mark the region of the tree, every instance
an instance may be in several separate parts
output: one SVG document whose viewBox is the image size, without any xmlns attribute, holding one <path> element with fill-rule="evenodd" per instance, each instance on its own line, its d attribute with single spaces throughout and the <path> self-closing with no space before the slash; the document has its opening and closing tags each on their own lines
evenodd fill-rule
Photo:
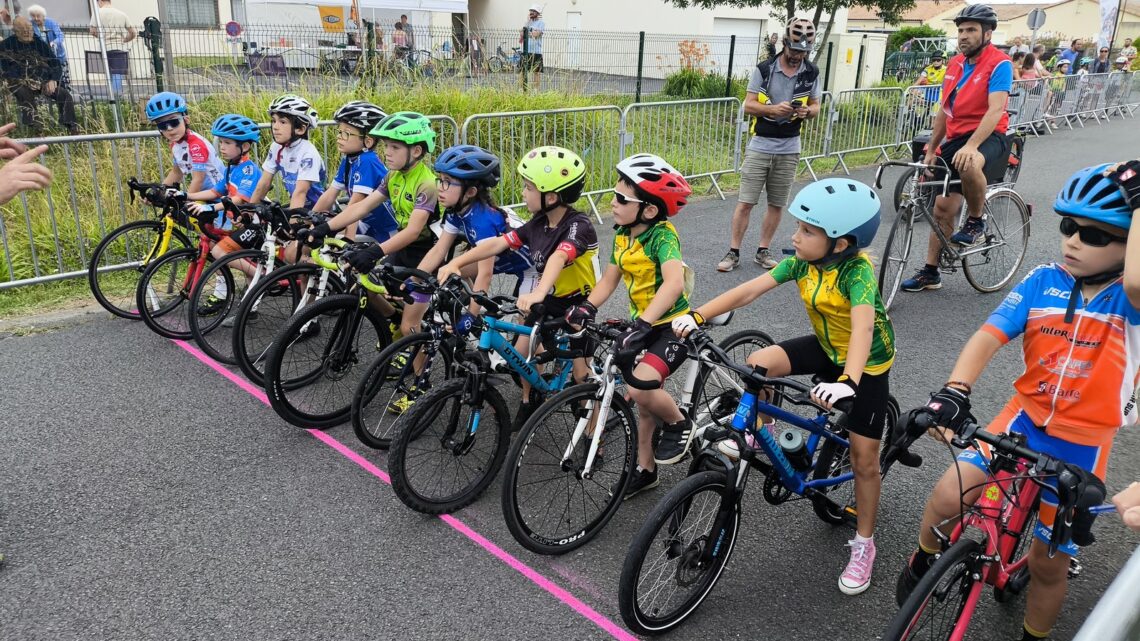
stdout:
<svg viewBox="0 0 1140 641">
<path fill-rule="evenodd" d="M 937 29 L 924 25 L 904 27 L 893 33 L 888 37 L 887 48 L 887 52 L 899 51 L 902 45 L 913 38 L 931 38 L 935 37 L 946 38 L 946 32 L 941 29 Z M 944 49 L 945 45 L 940 45 L 940 49 Z"/>
</svg>

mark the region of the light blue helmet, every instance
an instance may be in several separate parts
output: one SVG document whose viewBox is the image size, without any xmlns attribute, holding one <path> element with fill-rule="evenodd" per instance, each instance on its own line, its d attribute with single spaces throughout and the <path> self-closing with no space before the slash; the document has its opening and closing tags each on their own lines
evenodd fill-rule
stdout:
<svg viewBox="0 0 1140 641">
<path fill-rule="evenodd" d="M 801 221 L 822 228 L 827 236 L 834 241 L 845 236 L 853 236 L 857 250 L 864 248 L 871 244 L 879 227 L 881 218 L 881 203 L 877 194 L 865 184 L 847 178 L 829 178 L 809 184 L 798 193 L 788 209 L 790 214 Z"/>
<path fill-rule="evenodd" d="M 1057 214 L 1086 218 L 1129 230 L 1131 224 L 1132 212 L 1123 193 L 1118 185 L 1103 175 L 1109 164 L 1101 164 L 1079 170 L 1068 179 L 1054 202 L 1054 208 Z"/>
<path fill-rule="evenodd" d="M 145 110 L 147 118 L 152 122 L 163 116 L 177 113 L 186 114 L 188 110 L 187 104 L 185 100 L 181 95 L 171 92 L 160 92 L 151 97 L 146 104 Z"/>
<path fill-rule="evenodd" d="M 211 130 L 212 135 L 237 141 L 257 142 L 260 137 L 260 130 L 257 124 L 247 117 L 237 114 L 225 114 L 218 117 L 213 124 Z"/>
</svg>

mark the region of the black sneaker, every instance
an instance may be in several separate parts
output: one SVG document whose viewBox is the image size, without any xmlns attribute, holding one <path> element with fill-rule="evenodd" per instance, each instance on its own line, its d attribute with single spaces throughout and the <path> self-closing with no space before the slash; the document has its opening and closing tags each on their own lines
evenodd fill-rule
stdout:
<svg viewBox="0 0 1140 641">
<path fill-rule="evenodd" d="M 984 235 L 985 227 L 984 221 L 980 218 L 967 217 L 962 227 L 956 233 L 951 236 L 950 242 L 961 245 L 971 245 L 977 242 Z"/>
<path fill-rule="evenodd" d="M 917 585 L 920 579 L 908 563 L 898 577 L 895 596 L 897 605 L 901 607 Z"/>
<path fill-rule="evenodd" d="M 901 283 L 901 290 L 909 292 L 918 292 L 929 289 L 940 289 L 942 285 L 940 274 L 937 270 L 930 270 L 924 267 L 917 271 L 912 278 L 905 280 Z"/>
<path fill-rule="evenodd" d="M 512 427 L 512 432 L 516 432 L 520 431 L 530 417 L 539 407 L 541 403 L 530 401 L 522 401 L 518 407 Z"/>
<path fill-rule="evenodd" d="M 624 499 L 628 499 L 644 491 L 657 487 L 659 483 L 658 473 L 656 468 L 650 472 L 638 466 L 634 470 L 632 478 L 625 492 Z"/>
<path fill-rule="evenodd" d="M 655 463 L 661 465 L 668 465 L 676 463 L 682 460 L 687 452 L 694 435 L 692 420 L 685 418 L 678 422 L 665 425 L 662 430 L 662 439 L 655 449 Z"/>
</svg>

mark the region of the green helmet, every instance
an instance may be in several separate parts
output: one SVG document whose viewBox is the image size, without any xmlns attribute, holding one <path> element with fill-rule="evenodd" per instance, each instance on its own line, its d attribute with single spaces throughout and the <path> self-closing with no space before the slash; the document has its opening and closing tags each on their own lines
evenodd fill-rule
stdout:
<svg viewBox="0 0 1140 641">
<path fill-rule="evenodd" d="M 394 113 L 383 120 L 369 132 L 371 136 L 401 142 L 410 146 L 419 143 L 425 143 L 428 153 L 434 152 L 436 135 L 431 126 L 430 120 L 420 113 L 404 111 Z"/>
<path fill-rule="evenodd" d="M 584 180 L 585 168 L 583 160 L 574 152 L 558 146 L 542 146 L 534 149 L 527 153 L 519 163 L 517 171 L 523 178 L 534 183 L 540 192 L 549 192 L 560 193 L 565 189 Z"/>
</svg>

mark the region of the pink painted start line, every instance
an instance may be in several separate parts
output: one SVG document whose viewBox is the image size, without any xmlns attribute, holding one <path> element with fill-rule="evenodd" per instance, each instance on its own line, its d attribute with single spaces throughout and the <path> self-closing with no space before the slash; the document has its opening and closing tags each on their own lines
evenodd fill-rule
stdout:
<svg viewBox="0 0 1140 641">
<path fill-rule="evenodd" d="M 502 562 L 528 579 L 533 583 L 615 638 L 621 641 L 637 641 L 637 637 L 595 610 L 558 585 L 475 531 L 458 519 L 450 515 L 440 515 L 439 519 Z M 270 404 L 265 392 L 217 362 L 193 345 L 181 340 L 173 340 L 175 344 L 267 406 Z M 314 437 L 386 484 L 390 485 L 390 478 L 388 474 L 333 437 L 320 430 L 305 430 Z"/>
</svg>

